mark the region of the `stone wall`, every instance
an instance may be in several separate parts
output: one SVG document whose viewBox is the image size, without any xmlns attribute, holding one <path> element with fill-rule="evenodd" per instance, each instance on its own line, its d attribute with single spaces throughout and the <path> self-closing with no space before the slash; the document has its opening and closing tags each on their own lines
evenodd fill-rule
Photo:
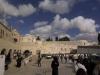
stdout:
<svg viewBox="0 0 100 75">
<path fill-rule="evenodd" d="M 76 49 L 77 49 L 78 46 L 81 45 L 79 46 L 84 45 L 83 42 L 75 41 L 39 41 L 35 42 L 22 42 L 20 43 L 21 49 L 21 50 L 25 51 L 23 50 L 31 50 L 35 56 L 37 50 L 40 50 L 42 54 L 49 54 L 47 53 L 51 54 L 62 53 L 70 53 L 71 50 Z"/>
</svg>

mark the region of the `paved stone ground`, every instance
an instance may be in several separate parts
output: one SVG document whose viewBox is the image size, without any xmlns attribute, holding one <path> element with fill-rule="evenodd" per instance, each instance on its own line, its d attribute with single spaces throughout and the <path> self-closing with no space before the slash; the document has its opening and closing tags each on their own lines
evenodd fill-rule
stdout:
<svg viewBox="0 0 100 75">
<path fill-rule="evenodd" d="M 6 73 L 3 75 L 52 75 L 51 72 L 52 72 L 51 67 L 51 61 L 53 60 L 49 59 L 43 59 L 42 62 L 42 66 L 40 67 L 38 67 L 34 60 L 33 58 L 33 61 L 28 63 L 28 64 L 24 66 L 23 64 L 22 67 L 18 69 L 18 68 L 15 67 L 15 63 L 13 63 L 10 65 L 8 70 L 4 72 Z M 60 63 L 59 68 L 59 75 L 75 75 L 75 73 L 74 73 L 72 65 L 68 63 L 66 64 L 64 64 Z"/>
</svg>

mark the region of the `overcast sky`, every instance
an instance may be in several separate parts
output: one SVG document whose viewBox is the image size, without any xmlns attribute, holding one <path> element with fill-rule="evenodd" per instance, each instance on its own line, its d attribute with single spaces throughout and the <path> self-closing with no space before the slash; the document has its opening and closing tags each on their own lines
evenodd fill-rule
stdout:
<svg viewBox="0 0 100 75">
<path fill-rule="evenodd" d="M 100 30 L 100 0 L 0 0 L 0 15 L 2 19 L 2 15 L 6 15 L 6 17 L 5 18 L 9 25 L 11 25 L 15 28 L 23 35 L 30 34 L 30 33 L 34 35 L 40 35 L 41 37 L 56 36 L 67 36 L 73 39 L 84 39 L 89 40 L 96 41 L 97 37 L 97 34 Z"/>
</svg>

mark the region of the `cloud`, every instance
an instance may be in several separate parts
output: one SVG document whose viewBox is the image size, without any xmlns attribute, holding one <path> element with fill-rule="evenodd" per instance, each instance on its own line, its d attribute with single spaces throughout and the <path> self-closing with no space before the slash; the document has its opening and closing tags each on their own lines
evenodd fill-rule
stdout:
<svg viewBox="0 0 100 75">
<path fill-rule="evenodd" d="M 27 5 L 23 4 L 25 5 L 21 5 L 17 8 L 19 8 L 19 15 L 23 16 L 27 16 L 34 13 L 36 10 L 37 9 L 30 4 Z"/>
<path fill-rule="evenodd" d="M 22 17 L 28 16 L 34 13 L 35 11 L 36 13 L 36 8 L 31 4 L 26 4 L 20 5 L 17 7 L 11 4 L 6 0 L 0 0 L 0 8 L 1 6 L 0 11 L 3 12 L 8 15 L 13 16 L 17 16 L 15 17 L 20 16 L 24 16 Z"/>
<path fill-rule="evenodd" d="M 31 33 L 38 34 L 41 36 L 63 36 L 61 35 L 65 36 L 63 35 L 68 35 L 67 32 L 69 29 L 76 28 L 80 30 L 81 35 L 84 34 L 89 34 L 87 35 L 91 34 L 91 37 L 93 33 L 96 33 L 97 23 L 96 25 L 95 20 L 88 18 L 84 18 L 83 16 L 79 16 L 74 18 L 70 20 L 67 18 L 63 18 L 59 15 L 56 15 L 53 20 L 53 21 L 50 22 L 52 23 L 45 21 L 41 21 L 40 23 L 40 21 L 35 23 L 34 25 L 38 27 L 35 27 L 35 29 L 31 30 Z M 79 34 L 78 36 L 80 36 Z"/>
<path fill-rule="evenodd" d="M 6 26 L 8 26 L 8 23 L 6 19 L 0 19 L 1 24 L 2 23 Z"/>
<path fill-rule="evenodd" d="M 46 25 L 46 26 L 36 28 L 36 29 L 30 31 L 31 34 L 35 35 L 44 36 L 44 37 L 47 36 L 47 37 L 51 34 L 49 34 L 51 31 L 52 27 L 50 25 Z"/>
<path fill-rule="evenodd" d="M 79 16 L 71 20 L 71 22 L 73 26 L 78 28 L 81 32 L 90 33 L 96 32 L 96 25 L 94 20 L 93 19 L 85 18 L 83 16 Z"/>
<path fill-rule="evenodd" d="M 20 23 L 24 23 L 24 20 L 19 20 Z"/>
<path fill-rule="evenodd" d="M 56 15 L 54 18 L 54 20 L 51 24 L 53 29 L 56 30 L 61 30 L 66 31 L 71 28 L 77 28 L 81 31 L 79 32 L 86 33 L 92 33 L 96 32 L 96 28 L 97 26 L 95 22 L 95 20 L 88 18 L 84 18 L 83 16 L 79 16 L 74 18 L 70 20 L 66 18 L 61 18 L 60 15 Z"/>
<path fill-rule="evenodd" d="M 79 1 L 77 0 L 58 0 L 52 1 L 54 0 L 43 0 L 45 1 L 41 1 L 39 5 L 39 8 L 50 11 L 52 12 L 61 14 L 68 13 L 70 12 L 72 8 L 76 3 L 77 2 Z"/>
<path fill-rule="evenodd" d="M 96 28 L 100 28 L 100 25 L 98 24 L 97 23 Z"/>
<path fill-rule="evenodd" d="M 35 28 L 38 27 L 44 26 L 48 24 L 48 22 L 46 21 L 39 21 L 35 23 L 34 26 Z"/>
<path fill-rule="evenodd" d="M 73 39 L 78 40 L 76 39 L 80 40 L 84 40 L 93 41 L 97 41 L 97 38 L 98 34 L 96 33 L 81 33 L 77 35 L 75 35 L 77 36 Z"/>
<path fill-rule="evenodd" d="M 65 30 L 70 28 L 71 27 L 70 22 L 67 18 L 61 18 L 60 15 L 56 15 L 54 18 L 54 21 L 52 23 L 53 28 L 56 29 L 57 28 L 58 29 Z"/>
<path fill-rule="evenodd" d="M 62 34 L 57 37 L 61 38 L 66 36 L 71 39 L 71 36 L 67 34 Z"/>
</svg>

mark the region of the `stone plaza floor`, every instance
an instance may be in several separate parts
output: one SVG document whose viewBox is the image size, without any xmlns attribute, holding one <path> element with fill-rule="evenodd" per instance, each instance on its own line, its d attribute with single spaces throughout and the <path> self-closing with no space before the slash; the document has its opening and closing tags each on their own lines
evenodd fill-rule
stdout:
<svg viewBox="0 0 100 75">
<path fill-rule="evenodd" d="M 42 62 L 42 66 L 40 67 L 38 67 L 35 60 L 33 58 L 33 61 L 28 63 L 29 64 L 23 65 L 23 63 L 20 69 L 19 67 L 19 69 L 15 67 L 15 63 L 14 62 L 10 65 L 8 70 L 4 72 L 6 73 L 3 75 L 52 75 L 52 71 L 51 66 L 52 59 L 43 59 Z M 60 63 L 59 68 L 59 75 L 75 75 L 75 73 L 73 69 L 73 66 L 69 63 L 63 64 L 65 63 L 58 62 Z"/>
</svg>

